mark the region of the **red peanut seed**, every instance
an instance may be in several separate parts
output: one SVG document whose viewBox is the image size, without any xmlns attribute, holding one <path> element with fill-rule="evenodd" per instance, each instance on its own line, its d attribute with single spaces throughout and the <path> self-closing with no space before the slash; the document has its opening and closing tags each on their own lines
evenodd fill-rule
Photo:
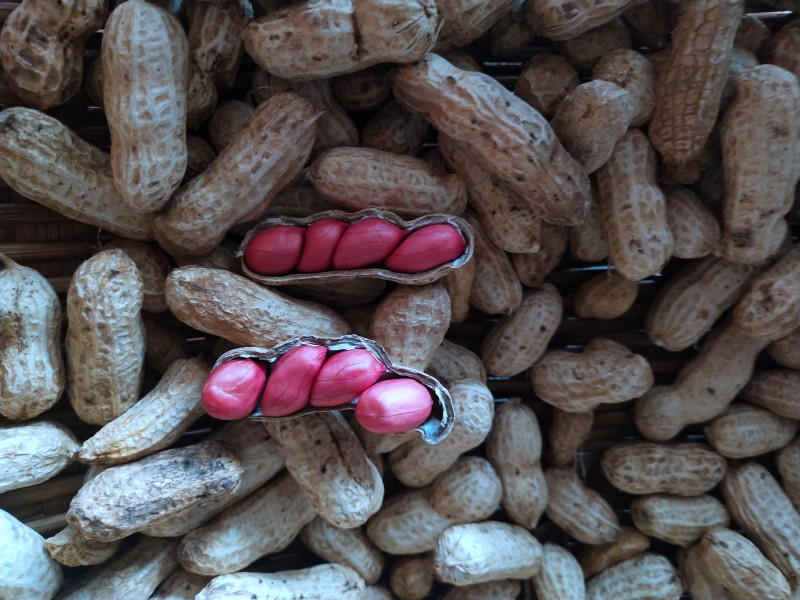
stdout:
<svg viewBox="0 0 800 600">
<path fill-rule="evenodd" d="M 334 250 L 344 231 L 347 227 L 347 223 L 333 219 L 322 219 L 312 223 L 306 230 L 304 245 L 300 259 L 297 265 L 297 271 L 301 273 L 323 272 L 331 269 Z"/>
<path fill-rule="evenodd" d="M 282 356 L 276 362 L 268 379 L 262 398 L 261 411 L 264 415 L 272 417 L 282 417 L 293 413 L 305 407 L 308 402 L 312 385 L 325 360 L 327 353 L 327 348 L 320 346 L 303 345 L 294 348 Z"/>
<path fill-rule="evenodd" d="M 255 407 L 266 383 L 266 370 L 265 366 L 255 361 L 247 359 L 236 359 L 221 364 L 210 373 L 203 387 L 201 394 L 201 403 L 206 413 L 217 419 L 230 420 L 240 419 L 250 414 Z"/>
<path fill-rule="evenodd" d="M 282 275 L 291 272 L 299 261 L 303 248 L 305 228 L 292 225 L 280 225 L 260 231 L 251 238 L 246 247 L 244 253 L 245 263 L 252 271 L 264 275 Z"/>
<path fill-rule="evenodd" d="M 361 268 L 382 263 L 397 246 L 406 234 L 404 230 L 397 226 L 377 218 L 369 218 L 351 224 L 347 227 L 337 245 L 333 255 L 332 265 L 335 270 L 344 270 Z"/>
<path fill-rule="evenodd" d="M 375 358 L 369 351 L 361 349 L 352 349 L 337 353 L 327 360 L 320 370 L 312 387 L 310 398 L 310 405 L 318 407 L 325 407 L 341 405 L 352 401 L 375 382 L 385 371 L 385 365 Z"/>
<path fill-rule="evenodd" d="M 399 378 L 385 380 L 374 384 L 361 394 L 356 405 L 355 416 L 360 425 L 369 431 L 380 434 L 388 434 L 404 432 L 421 425 L 431 414 L 433 402 L 429 391 L 420 383 L 410 378 Z"/>
<path fill-rule="evenodd" d="M 463 254 L 467 246 L 466 242 L 457 228 L 452 225 L 443 223 L 426 226 L 410 233 L 387 258 L 385 263 L 387 268 L 393 271 L 404 273 L 419 273 L 433 268 L 454 260 Z"/>
</svg>

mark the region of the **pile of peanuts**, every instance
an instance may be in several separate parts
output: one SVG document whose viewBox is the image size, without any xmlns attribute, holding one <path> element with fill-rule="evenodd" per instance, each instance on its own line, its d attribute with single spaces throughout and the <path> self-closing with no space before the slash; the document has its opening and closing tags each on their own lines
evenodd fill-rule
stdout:
<svg viewBox="0 0 800 600">
<path fill-rule="evenodd" d="M 1 25 L 0 62 L 4 84 L 20 101 L 0 111 L 0 177 L 15 193 L 112 236 L 74 272 L 64 298 L 41 273 L 0 253 L 0 494 L 43 484 L 78 464 L 86 475 L 57 529 L 44 535 L 0 509 L 0 597 L 57 600 L 136 598 L 377 600 L 381 599 L 698 600 L 798 598 L 800 589 L 800 243 L 792 233 L 800 168 L 800 11 L 797 0 L 769 0 L 772 18 L 747 12 L 744 0 L 219 0 L 21 0 Z M 578 349 L 558 344 L 557 330 L 621 318 L 662 272 L 666 278 L 648 307 L 642 329 L 651 343 L 679 361 L 674 378 L 661 380 L 652 362 L 612 336 L 596 336 Z M 49 113 L 82 93 L 104 110 L 111 147 L 94 147 Z M 594 480 L 582 472 L 580 455 L 601 410 L 629 413 L 636 432 L 603 450 Z M 357 335 L 374 345 L 372 370 L 313 391 L 317 373 L 347 350 L 339 344 Z M 353 226 L 390 232 L 391 244 L 354 236 L 341 262 L 333 252 L 314 250 L 300 268 L 312 224 L 333 218 L 335 239 Z M 554 276 L 563 258 L 598 268 L 569 299 Z M 454 329 L 479 314 L 492 324 L 472 348 L 451 340 Z M 481 59 L 512 62 L 527 56 L 512 84 L 482 72 Z M 211 368 L 254 356 L 269 359 L 247 363 L 247 383 L 214 376 Z M 94 433 L 84 439 L 50 416 L 55 405 L 65 406 Z M 280 367 L 286 343 L 297 338 L 328 341 L 295 347 L 318 358 Z M 209 340 L 213 350 L 193 357 L 173 322 Z M 293 227 L 294 239 L 274 238 L 248 257 L 248 243 L 273 227 Z M 270 561 L 300 545 L 316 558 L 299 566 Z M 239 412 L 215 413 L 231 389 L 248 392 Z M 493 382 L 525 381 L 527 397 L 502 397 Z M 99 58 L 84 72 L 85 43 L 103 31 Z M 446 235 L 435 247 L 413 235 L 441 225 Z M 371 389 L 410 380 L 425 390 L 393 393 Z M 251 89 L 237 98 L 231 92 L 244 77 Z M 387 262 L 402 237 L 411 246 Z M 276 257 L 280 268 L 256 269 Z M 258 403 L 268 420 L 251 417 Z"/>
</svg>

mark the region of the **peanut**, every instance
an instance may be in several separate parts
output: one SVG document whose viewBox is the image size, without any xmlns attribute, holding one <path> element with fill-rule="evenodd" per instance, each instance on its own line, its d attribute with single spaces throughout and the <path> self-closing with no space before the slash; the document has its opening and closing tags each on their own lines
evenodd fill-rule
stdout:
<svg viewBox="0 0 800 600">
<path fill-rule="evenodd" d="M 510 12 L 500 19 L 487 33 L 487 38 L 490 54 L 500 57 L 513 55 L 517 52 L 526 47 L 536 34 L 533 25 L 529 23 L 525 15 L 526 0 L 517 0 Z M 501 592 L 507 596 L 511 592 L 507 587 Z M 476 594 L 483 593 L 477 589 Z M 479 587 L 483 584 L 475 584 Z M 495 588 L 488 588 L 489 591 Z"/>
<path fill-rule="evenodd" d="M 762 46 L 771 35 L 770 29 L 761 18 L 754 14 L 746 13 L 742 17 L 736 32 L 734 40 L 734 47 L 742 48 L 755 55 L 760 55 Z"/>
<path fill-rule="evenodd" d="M 683 497 L 666 494 L 653 494 L 634 498 L 631 504 L 631 517 L 637 529 L 648 536 L 662 540 L 675 545 L 686 547 L 700 539 L 709 527 L 716 526 L 729 526 L 730 518 L 724 504 L 713 496 L 706 494 L 695 496 Z"/>
<path fill-rule="evenodd" d="M 531 253 L 513 253 L 509 255 L 515 272 L 522 283 L 526 286 L 535 288 L 543 284 L 546 278 L 559 264 L 567 249 L 570 227 L 543 223 L 541 229 L 539 249 Z"/>
<path fill-rule="evenodd" d="M 787 23 L 766 41 L 763 53 L 764 62 L 784 68 L 796 76 L 800 75 L 800 61 L 798 58 L 798 48 L 800 48 L 800 24 L 796 18 Z"/>
<path fill-rule="evenodd" d="M 35 417 L 52 407 L 62 395 L 65 384 L 64 360 L 60 347 L 62 323 L 62 308 L 54 289 L 47 279 L 34 269 L 20 265 L 5 255 L 0 254 L 0 414 L 9 419 L 26 419 Z"/>
<path fill-rule="evenodd" d="M 588 262 L 599 262 L 606 258 L 609 252 L 607 235 L 603 227 L 603 220 L 600 208 L 598 191 L 596 185 L 592 185 L 592 200 L 585 220 L 581 223 L 570 228 L 568 234 L 568 243 L 571 254 L 577 259 Z"/>
<path fill-rule="evenodd" d="M 384 565 L 384 556 L 372 543 L 361 528 L 344 529 L 335 526 L 317 516 L 300 531 L 300 538 L 307 547 L 318 556 L 333 563 L 342 564 L 351 568 L 359 574 L 367 584 L 374 584 L 381 575 Z"/>
<path fill-rule="evenodd" d="M 630 309 L 637 297 L 639 287 L 637 283 L 621 276 L 613 268 L 586 281 L 581 285 L 574 299 L 573 309 L 578 316 L 585 318 L 614 319 L 621 316 Z"/>
<path fill-rule="evenodd" d="M 767 354 L 777 363 L 782 366 L 800 371 L 800 327 L 797 327 L 785 335 L 769 343 L 766 349 Z"/>
<path fill-rule="evenodd" d="M 611 543 L 585 546 L 580 553 L 579 561 L 585 577 L 588 578 L 604 570 L 613 565 L 631 558 L 647 550 L 650 544 L 650 538 L 631 526 L 623 526 L 616 540 Z"/>
<path fill-rule="evenodd" d="M 607 81 L 615 84 L 629 93 L 629 99 L 633 106 L 633 114 L 630 121 L 630 127 L 641 127 L 649 121 L 655 106 L 655 96 L 656 76 L 654 67 L 644 55 L 632 49 L 619 49 L 610 51 L 601 57 L 594 66 L 591 74 L 593 79 Z"/>
<path fill-rule="evenodd" d="M 364 268 L 384 261 L 397 247 L 406 234 L 400 227 L 377 218 L 368 218 L 351 224 L 345 229 L 334 250 L 332 258 L 333 269 L 342 270 Z"/>
<path fill-rule="evenodd" d="M 18 423 L 0 427 L 0 492 L 27 487 L 49 480 L 73 462 L 80 446 L 76 436 L 68 429 L 56 421 L 40 421 L 31 423 Z"/>
<path fill-rule="evenodd" d="M 775 456 L 775 463 L 781 479 L 782 487 L 796 509 L 800 508 L 800 438 L 796 438 L 777 452 Z"/>
<path fill-rule="evenodd" d="M 60 564 L 71 567 L 86 566 L 104 563 L 117 553 L 121 545 L 121 540 L 115 540 L 111 542 L 104 542 L 86 539 L 72 527 L 68 526 L 45 540 L 45 546 L 49 555 Z"/>
<path fill-rule="evenodd" d="M 355 411 L 355 417 L 364 428 L 375 433 L 388 434 L 404 432 L 418 427 L 430 416 L 433 405 L 430 393 L 423 385 L 413 379 L 399 378 L 376 383 L 361 393 Z"/>
<path fill-rule="evenodd" d="M 257 273 L 265 275 L 282 275 L 290 272 L 296 267 L 304 248 L 305 229 L 291 225 L 278 225 L 278 226 L 263 230 L 251 238 L 245 249 L 244 258 L 247 267 Z"/>
<path fill-rule="evenodd" d="M 631 0 L 606 0 L 599 2 L 578 1 L 570 5 L 565 5 L 555 0 L 542 0 L 527 6 L 529 20 L 537 25 L 537 30 L 542 36 L 555 41 L 571 39 L 589 30 L 604 24 L 619 16 L 632 4 Z"/>
<path fill-rule="evenodd" d="M 564 411 L 554 407 L 548 435 L 549 448 L 548 453 L 548 462 L 555 466 L 565 466 L 574 460 L 580 447 L 588 438 L 594 422 L 594 411 L 570 412 Z"/>
<path fill-rule="evenodd" d="M 434 582 L 434 574 L 433 553 L 427 553 L 422 555 L 401 557 L 391 566 L 389 582 L 394 595 L 402 600 L 422 600 L 427 597 L 433 588 Z"/>
<path fill-rule="evenodd" d="M 33 600 L 48 600 L 54 597 L 61 586 L 64 578 L 63 572 L 59 564 L 49 556 L 46 550 L 44 538 L 34 530 L 4 510 L 0 510 L 0 533 L 4 542 L 0 548 L 0 594 L 9 598 L 29 598 Z"/>
<path fill-rule="evenodd" d="M 709 443 L 717 452 L 726 457 L 739 459 L 753 457 L 782 448 L 794 437 L 800 424 L 796 419 L 785 418 L 764 409 L 745 404 L 734 403 L 707 424 L 704 431 Z"/>
<path fill-rule="evenodd" d="M 739 397 L 744 401 L 767 409 L 773 413 L 791 419 L 800 420 L 800 406 L 797 401 L 800 396 L 800 372 L 790 369 L 776 369 L 756 372 L 742 391 Z"/>
<path fill-rule="evenodd" d="M 672 255 L 678 258 L 700 258 L 709 254 L 717 254 L 721 231 L 717 219 L 707 206 L 688 188 L 679 186 L 674 186 L 665 190 L 667 224 L 673 236 L 674 241 Z"/>
<path fill-rule="evenodd" d="M 180 568 L 164 580 L 157 588 L 149 600 L 194 600 L 195 597 L 210 580 L 210 577 L 191 573 Z"/>
<path fill-rule="evenodd" d="M 515 83 L 514 92 L 545 117 L 552 117 L 561 102 L 579 83 L 578 74 L 566 58 L 560 55 L 545 52 L 536 54 L 523 64 L 520 74 Z"/>
<path fill-rule="evenodd" d="M 471 584 L 462 586 L 453 586 L 438 599 L 441 600 L 482 600 L 491 598 L 493 600 L 513 600 L 519 597 L 522 588 L 520 580 L 516 579 L 505 579 L 482 583 Z"/>
<path fill-rule="evenodd" d="M 301 255 L 297 264 L 297 272 L 320 272 L 330 270 L 332 266 L 332 259 L 335 248 L 348 224 L 330 217 L 312 222 L 305 231 L 305 236 Z"/>
<path fill-rule="evenodd" d="M 432 51 L 441 54 L 450 50 L 461 47 L 477 39 L 494 25 L 503 15 L 511 10 L 515 0 L 488 1 L 484 0 L 439 0 L 436 5 L 440 21 L 440 28 Z"/>
<path fill-rule="evenodd" d="M 208 137 L 215 151 L 219 154 L 229 145 L 240 131 L 245 127 L 247 122 L 254 112 L 254 108 L 250 103 L 238 100 L 228 100 L 218 105 L 211 116 L 208 125 Z M 243 220 L 251 220 L 246 217 L 242 217 Z"/>
<path fill-rule="evenodd" d="M 666 557 L 653 553 L 644 553 L 636 557 L 626 560 L 608 568 L 595 576 L 587 582 L 587 600 L 602 600 L 610 598 L 621 600 L 634 600 L 642 598 L 650 598 L 662 600 L 678 600 L 682 594 L 683 584 L 679 573 Z"/>
<path fill-rule="evenodd" d="M 362 146 L 379 150 L 412 156 L 419 155 L 427 138 L 430 129 L 429 124 L 421 115 L 409 112 L 395 101 L 391 100 L 377 111 L 363 127 L 360 136 Z"/>
<path fill-rule="evenodd" d="M 466 242 L 457 228 L 449 224 L 443 223 L 430 225 L 416 230 L 403 239 L 386 259 L 385 264 L 390 270 L 407 273 L 414 273 L 428 270 L 455 260 L 463 255 L 467 247 Z"/>
<path fill-rule="evenodd" d="M 554 44 L 556 50 L 567 58 L 574 68 L 580 71 L 591 71 L 600 58 L 615 50 L 631 48 L 632 42 L 631 35 L 621 18 L 614 18 L 606 23 L 593 28 L 567 40 L 559 41 Z"/>
<path fill-rule="evenodd" d="M 265 368 L 255 361 L 243 359 L 229 361 L 215 368 L 208 377 L 203 386 L 201 394 L 203 410 L 214 418 L 226 420 L 240 419 L 250 414 L 257 404 L 266 384 L 266 375 Z"/>
<path fill-rule="evenodd" d="M 314 406 L 325 407 L 338 405 L 350 402 L 372 386 L 385 371 L 385 366 L 369 351 L 362 349 L 352 349 L 338 352 L 325 361 L 314 378 L 310 393 L 310 403 Z"/>
<path fill-rule="evenodd" d="M 186 130 L 187 92 L 189 75 L 187 38 L 179 21 L 164 9 L 143 0 L 126 0 L 112 11 L 105 25 L 102 41 L 103 103 L 111 136 L 111 167 L 115 185 L 125 201 L 136 211 L 147 213 L 156 211 L 163 207 L 180 184 L 187 165 Z"/>
<path fill-rule="evenodd" d="M 541 569 L 532 579 L 534 589 L 539 600 L 562 600 L 567 598 L 575 600 L 585 600 L 585 587 L 584 576 L 580 566 L 573 554 L 563 547 L 553 543 L 544 543 L 542 547 L 542 556 Z"/>
<path fill-rule="evenodd" d="M 655 51 L 661 50 L 668 45 L 673 21 L 674 7 L 663 3 L 657 0 L 645 0 L 644 2 L 631 5 L 627 8 L 622 17 L 626 24 L 631 30 L 635 37 L 647 47 Z"/>
<path fill-rule="evenodd" d="M 337 103 L 346 111 L 366 111 L 379 108 L 392 97 L 392 87 L 389 77 L 389 71 L 386 65 L 375 65 L 349 74 L 337 76 L 331 79 L 331 91 Z"/>
</svg>

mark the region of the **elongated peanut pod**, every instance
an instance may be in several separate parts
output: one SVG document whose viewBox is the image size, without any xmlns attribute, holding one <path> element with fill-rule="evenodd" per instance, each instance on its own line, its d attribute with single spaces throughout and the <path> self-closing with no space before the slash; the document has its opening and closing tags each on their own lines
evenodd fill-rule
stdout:
<svg viewBox="0 0 800 600">
<path fill-rule="evenodd" d="M 33 600 L 47 600 L 52 599 L 62 584 L 64 576 L 60 565 L 48 555 L 45 546 L 45 540 L 40 534 L 4 510 L 0 510 L 0 533 L 4 542 L 0 548 L 0 594 L 9 598 L 29 598 Z"/>
</svg>

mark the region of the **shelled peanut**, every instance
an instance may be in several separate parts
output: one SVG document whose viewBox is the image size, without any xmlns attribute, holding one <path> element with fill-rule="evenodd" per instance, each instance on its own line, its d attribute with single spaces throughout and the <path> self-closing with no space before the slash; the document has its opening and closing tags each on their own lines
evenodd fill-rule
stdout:
<svg viewBox="0 0 800 600">
<path fill-rule="evenodd" d="M 249 594 L 283 597 L 388 597 L 388 584 L 398 597 L 518 597 L 522 580 L 531 580 L 539 598 L 678 598 L 684 575 L 691 593 L 703 594 L 690 562 L 731 564 L 745 556 L 774 582 L 777 598 L 796 585 L 797 567 L 775 521 L 795 533 L 788 506 L 797 503 L 797 337 L 796 250 L 781 233 L 789 193 L 776 194 L 768 215 L 739 200 L 666 185 L 711 175 L 734 142 L 767 109 L 762 89 L 748 105 L 749 56 L 722 73 L 741 1 L 676 7 L 673 52 L 660 66 L 653 52 L 666 44 L 671 7 L 654 2 L 458 2 L 387 3 L 317 0 L 277 9 L 267 0 L 255 4 L 257 19 L 242 36 L 250 57 L 238 64 L 239 38 L 252 6 L 244 0 L 217 6 L 187 2 L 190 87 L 203 88 L 183 125 L 210 139 L 233 138 L 216 160 L 206 147 L 159 214 L 125 212 L 108 155 L 85 144 L 52 117 L 17 107 L 0 114 L 1 172 L 15 191 L 125 238 L 100 249 L 156 238 L 179 268 L 134 263 L 161 321 L 192 332 L 163 350 L 149 333 L 146 364 L 164 374 L 159 382 L 130 394 L 134 406 L 64 450 L 65 459 L 104 465 L 106 475 L 84 485 L 66 514 L 76 525 L 45 546 L 57 560 L 70 552 L 102 561 L 73 596 L 107 594 L 137 570 L 153 573 L 141 588 L 117 588 L 145 598 L 165 579 L 204 572 L 184 585 L 204 598 Z M 206 495 L 190 472 L 208 467 L 206 458 L 186 457 L 181 476 L 164 475 L 169 452 L 208 432 L 228 461 L 242 464 L 238 488 L 194 504 L 185 495 Z M 757 222 L 778 221 L 767 241 L 774 252 L 749 264 L 720 257 L 731 213 L 742 208 Z M 485 58 L 515 18 L 521 36 L 542 35 L 527 68 L 514 86 Z M 259 352 L 303 336 L 343 337 L 355 330 L 385 346 L 386 356 L 307 341 L 264 358 Z M 704 572 L 708 589 L 745 598 L 774 594 L 762 579 L 743 583 L 733 568 Z M 261 101 L 243 129 L 208 121 L 217 91 L 220 103 Z M 265 574 L 297 538 L 328 565 Z M 775 460 L 776 479 L 740 482 L 737 459 Z M 785 111 L 774 111 L 754 136 L 770 125 L 793 157 L 797 125 L 781 129 Z M 378 220 L 318 219 L 334 205 L 350 210 L 375 210 Z M 727 553 L 710 548 L 731 520 L 745 531 Z M 98 318 L 99 306 L 87 306 L 89 330 L 106 331 L 122 313 Z M 761 189 L 791 188 L 795 170 L 774 181 L 764 164 Z M 740 18 L 741 44 L 758 42 L 758 24 Z M 200 340 L 216 347 L 210 356 L 189 358 L 188 347 Z M 66 339 L 88 337 L 79 316 L 70 317 Z M 231 257 L 238 243 L 244 265 L 207 262 L 213 254 Z M 742 92 L 715 105 L 719 79 Z M 747 156 L 724 174 L 726 183 L 751 167 Z M 74 362 L 76 342 L 48 347 Z M 242 347 L 210 370 L 218 348 Z M 673 149 L 661 138 L 690 122 Z M 434 389 L 453 397 L 452 411 L 444 413 Z M 232 75 L 254 88 L 238 98 Z M 182 539 L 140 545 L 141 535 Z M 436 139 L 439 149 L 426 163 L 420 156 Z M 412 137 L 399 136 L 397 123 L 413 125 Z M 151 490 L 129 483 L 131 478 L 150 478 Z M 312 248 L 325 225 L 325 251 Z M 598 470 L 591 467 L 597 448 L 605 450 Z M 371 254 L 371 234 L 387 246 Z M 423 219 L 424 226 L 405 228 L 405 218 Z M 702 433 L 709 447 L 685 444 Z M 128 264 L 118 277 L 136 284 Z M 102 512 L 107 500 L 124 518 Z M 179 153 L 153 161 L 167 167 Z M 647 14 L 662 21 L 644 30 Z M 691 32 L 692 13 L 705 25 Z"/>
</svg>

